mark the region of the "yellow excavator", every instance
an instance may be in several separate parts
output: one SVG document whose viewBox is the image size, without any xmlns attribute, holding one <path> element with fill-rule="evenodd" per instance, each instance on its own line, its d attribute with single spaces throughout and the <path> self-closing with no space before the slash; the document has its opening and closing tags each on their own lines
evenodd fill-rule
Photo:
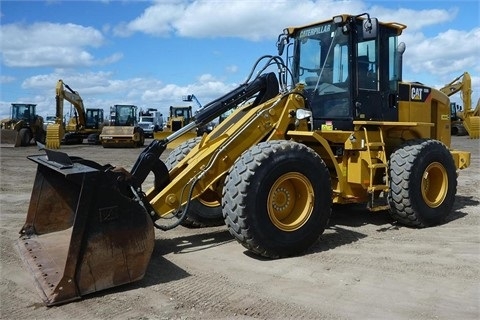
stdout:
<svg viewBox="0 0 480 320">
<path fill-rule="evenodd" d="M 232 91 L 205 105 L 196 113 L 195 120 L 161 140 L 154 139 L 139 155 L 131 170 L 98 163 L 49 149 L 43 154 L 28 156 L 38 167 L 26 220 L 17 243 L 21 254 L 31 271 L 47 305 L 66 303 L 93 292 L 139 280 L 144 276 L 155 244 L 154 227 L 167 232 L 188 220 L 200 226 L 215 225 L 221 220 L 234 238 L 253 254 L 272 259 L 302 254 L 314 244 L 327 226 L 333 205 L 360 204 L 373 211 L 387 210 L 393 220 L 410 227 L 423 228 L 441 224 L 452 211 L 456 196 L 457 171 L 470 166 L 470 152 L 451 149 L 449 97 L 438 90 L 417 82 L 403 82 L 401 69 L 406 44 L 397 41 L 406 25 L 393 22 L 382 23 L 364 13 L 359 15 L 339 15 L 328 20 L 297 27 L 286 28 L 277 38 L 278 55 L 263 55 L 255 63 L 245 82 Z M 209 133 L 186 142 L 171 151 L 164 163 L 159 158 L 171 143 L 189 131 L 209 123 L 229 110 L 235 111 Z"/>
<path fill-rule="evenodd" d="M 471 77 L 468 72 L 465 72 L 453 80 L 439 90 L 448 96 L 451 96 L 459 92 L 463 102 L 463 111 L 458 112 L 452 111 L 452 130 L 455 132 L 461 132 L 464 128 L 471 139 L 476 139 L 480 138 L 480 98 L 477 102 L 476 108 L 472 110 L 472 94 Z"/>
<path fill-rule="evenodd" d="M 84 139 L 88 139 L 89 144 L 99 144 L 99 136 L 103 128 L 104 116 L 104 112 L 102 108 L 85 109 L 82 99 L 78 92 L 72 89 L 60 79 L 57 81 L 56 90 L 56 110 L 55 123 L 47 125 L 46 143 L 46 147 L 52 149 L 59 149 L 61 144 L 82 144 Z M 74 114 L 66 124 L 64 122 L 64 99 L 73 105 L 75 110 Z"/>
</svg>

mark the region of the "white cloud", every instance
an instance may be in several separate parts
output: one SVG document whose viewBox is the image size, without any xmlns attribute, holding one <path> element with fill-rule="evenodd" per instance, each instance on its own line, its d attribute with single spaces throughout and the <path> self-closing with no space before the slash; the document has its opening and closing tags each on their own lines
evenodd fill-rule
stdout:
<svg viewBox="0 0 480 320">
<path fill-rule="evenodd" d="M 407 32 L 419 30 L 427 26 L 437 25 L 454 20 L 458 13 L 458 8 L 453 7 L 447 10 L 443 9 L 416 10 L 405 8 L 399 8 L 396 10 L 389 9 L 379 6 L 374 6 L 368 9 L 371 15 L 378 17 L 381 21 L 388 22 L 396 22 L 407 26 Z"/>
<path fill-rule="evenodd" d="M 115 79 L 113 73 L 109 72 L 92 72 L 80 73 L 67 69 L 57 69 L 49 74 L 43 74 L 30 77 L 24 80 L 21 85 L 23 89 L 29 92 L 34 92 L 38 93 L 23 100 L 37 104 L 37 113 L 43 115 L 55 113 L 55 87 L 58 80 L 63 79 L 66 84 L 79 93 L 83 100 L 86 108 L 102 108 L 107 112 L 110 106 L 114 104 L 137 104 L 141 99 L 142 94 L 148 89 L 161 86 L 161 82 L 154 79 L 148 79 L 136 78 L 121 80 Z M 1 118 L 8 116 L 8 108 L 0 109 Z M 0 103 L 0 105 L 4 104 L 9 106 L 9 103 Z M 20 101 L 24 98 L 19 97 Z"/>
<path fill-rule="evenodd" d="M 15 81 L 15 77 L 12 76 L 0 75 L 0 84 L 10 83 L 11 82 Z"/>
<path fill-rule="evenodd" d="M 229 73 L 237 73 L 239 69 L 240 68 L 236 65 L 231 65 L 226 67 L 226 71 Z"/>
<path fill-rule="evenodd" d="M 114 78 L 115 74 L 108 72 L 97 72 L 77 73 L 68 69 L 58 69 L 52 73 L 33 76 L 26 79 L 22 84 L 22 88 L 40 93 L 25 100 L 37 104 L 37 112 L 41 115 L 51 114 L 55 113 L 55 85 L 59 79 L 63 79 L 66 84 L 79 93 L 83 100 L 86 108 L 103 108 L 106 113 L 111 105 L 118 104 L 135 104 L 139 107 L 154 107 L 167 116 L 169 105 L 188 105 L 188 102 L 183 102 L 182 97 L 193 93 L 202 105 L 206 104 L 233 89 L 235 84 L 227 84 L 210 74 L 204 74 L 198 77 L 194 83 L 183 86 L 175 84 L 164 84 L 156 79 L 135 78 L 120 80 Z M 0 109 L 1 118 L 8 116 L 8 107 Z M 0 102 L 0 106 L 4 104 L 9 107 L 8 103 Z M 194 110 L 198 107 L 193 104 Z M 67 114 L 68 107 L 64 110 Z"/>
<path fill-rule="evenodd" d="M 435 75 L 447 75 L 453 72 L 464 71 L 468 70 L 478 72 L 480 68 L 478 64 L 480 45 L 478 41 L 472 41 L 472 39 L 480 39 L 480 27 L 472 30 L 458 30 L 450 29 L 433 37 L 428 38 L 422 33 L 407 34 L 401 39 L 407 43 L 407 49 L 405 53 L 406 67 L 415 73 L 427 73 Z"/>
<path fill-rule="evenodd" d="M 240 1 L 213 1 L 209 0 L 185 1 L 158 1 L 144 11 L 142 15 L 130 22 L 117 25 L 115 29 L 117 33 L 125 36 L 135 32 L 141 32 L 157 36 L 166 36 L 173 35 L 196 38 L 237 37 L 256 41 L 275 38 L 287 25 L 300 25 L 324 19 L 328 19 L 340 12 L 364 12 L 366 6 L 362 1 L 310 0 L 286 1 L 272 1 L 267 4 L 262 0 Z"/>
<path fill-rule="evenodd" d="M 31 92 L 39 92 L 45 95 L 32 95 L 26 100 L 38 104 L 41 112 L 51 111 L 54 106 L 54 92 L 56 80 L 62 78 L 83 96 L 87 107 L 105 107 L 118 103 L 144 103 L 148 106 L 160 108 L 164 113 L 168 106 L 182 104 L 181 96 L 194 93 L 203 105 L 230 90 L 236 85 L 210 74 L 200 75 L 194 83 L 186 85 L 166 84 L 157 79 L 145 78 L 118 79 L 118 75 L 108 72 L 89 72 L 73 71 L 70 67 L 94 66 L 113 63 L 123 58 L 122 53 L 114 53 L 102 58 L 98 57 L 95 49 L 106 45 L 108 40 L 104 35 L 109 34 L 128 36 L 138 32 L 156 36 L 170 36 L 198 38 L 233 37 L 257 41 L 261 40 L 274 41 L 284 27 L 300 25 L 329 18 L 341 12 L 358 13 L 367 12 L 383 21 L 396 21 L 408 26 L 401 38 L 407 45 L 404 62 L 404 74 L 430 85 L 447 83 L 464 71 L 471 71 L 475 94 L 479 89 L 480 78 L 472 74 L 480 71 L 478 63 L 479 42 L 471 39 L 480 39 L 480 28 L 469 30 L 450 30 L 434 33 L 437 26 L 444 30 L 446 24 L 458 18 L 458 10 L 453 3 L 451 8 L 444 9 L 415 10 L 402 7 L 402 2 L 398 2 L 398 10 L 388 9 L 380 5 L 372 6 L 367 2 L 356 0 L 335 1 L 331 0 L 274 0 L 267 4 L 261 0 L 233 1 L 210 0 L 160 0 L 151 4 L 138 18 L 115 25 L 104 24 L 101 32 L 95 28 L 72 24 L 36 23 L 31 25 L 11 24 L 0 26 L 2 64 L 11 67 L 26 67 L 49 66 L 57 68 L 53 73 L 33 76 L 24 80 L 21 87 Z M 230 64 L 222 67 L 226 75 L 238 73 L 238 66 Z M 12 81 L 8 77 L 2 76 L 1 81 Z M 426 28 L 434 34 L 427 35 Z"/>
<path fill-rule="evenodd" d="M 167 108 L 171 105 L 182 105 L 182 97 L 187 95 L 194 94 L 203 106 L 204 105 L 224 94 L 230 91 L 234 88 L 234 84 L 229 85 L 209 74 L 204 74 L 199 76 L 196 82 L 185 86 L 181 86 L 174 84 L 169 84 L 161 86 L 156 89 L 150 89 L 145 91 L 142 96 L 142 101 L 148 101 L 155 104 L 162 104 L 162 108 Z"/>
<path fill-rule="evenodd" d="M 19 24 L 9 24 L 0 26 L 0 38 L 2 38 L 2 45 L 0 50 L 3 64 L 9 67 L 40 67 L 45 66 L 66 67 L 89 66 L 97 64 L 111 63 L 119 60 L 122 56 L 117 53 L 103 59 L 96 59 L 86 48 L 88 47 L 97 48 L 103 45 L 105 40 L 101 32 L 91 27 L 86 27 L 70 23 L 64 24 L 42 22 L 29 25 Z"/>
<path fill-rule="evenodd" d="M 149 7 L 137 18 L 127 23 L 122 23 L 116 26 L 114 30 L 116 35 L 127 36 L 134 32 L 143 32 L 149 34 L 160 36 L 165 36 L 170 34 L 173 30 L 172 23 L 183 16 L 186 5 L 181 1 L 157 1 L 159 2 Z"/>
</svg>

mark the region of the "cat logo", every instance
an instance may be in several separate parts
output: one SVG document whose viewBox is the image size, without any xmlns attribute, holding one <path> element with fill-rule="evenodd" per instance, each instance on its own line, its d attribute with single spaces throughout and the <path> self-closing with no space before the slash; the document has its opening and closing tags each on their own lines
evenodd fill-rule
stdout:
<svg viewBox="0 0 480 320">
<path fill-rule="evenodd" d="M 428 96 L 430 92 L 429 88 L 421 87 L 416 87 L 412 86 L 411 89 L 411 100 L 420 101 L 425 101 Z"/>
</svg>

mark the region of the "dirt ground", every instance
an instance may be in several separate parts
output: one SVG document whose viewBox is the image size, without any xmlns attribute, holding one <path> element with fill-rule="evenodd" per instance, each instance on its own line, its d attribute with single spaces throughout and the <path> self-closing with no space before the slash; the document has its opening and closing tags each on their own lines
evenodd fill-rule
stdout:
<svg viewBox="0 0 480 320">
<path fill-rule="evenodd" d="M 41 153 L 34 146 L 21 148 L 1 148 L 1 193 L 0 197 L 1 261 L 0 319 L 288 319 L 480 319 L 480 190 L 480 141 L 464 137 L 453 137 L 452 148 L 472 151 L 472 166 L 459 173 L 456 203 L 447 223 L 436 227 L 424 229 L 412 229 L 395 224 L 386 212 L 373 213 L 353 208 L 335 209 L 329 227 L 314 246 L 303 256 L 279 260 L 260 259 L 251 255 L 231 237 L 225 227 L 192 230 L 180 227 L 167 232 L 156 231 L 155 249 L 145 277 L 137 282 L 85 296 L 82 300 L 55 307 L 45 307 L 35 287 L 32 277 L 23 264 L 14 243 L 25 220 L 36 167 L 26 156 Z M 99 146 L 62 146 L 62 150 L 71 155 L 80 156 L 104 164 L 108 163 L 131 168 L 140 149 L 104 149 Z"/>
</svg>

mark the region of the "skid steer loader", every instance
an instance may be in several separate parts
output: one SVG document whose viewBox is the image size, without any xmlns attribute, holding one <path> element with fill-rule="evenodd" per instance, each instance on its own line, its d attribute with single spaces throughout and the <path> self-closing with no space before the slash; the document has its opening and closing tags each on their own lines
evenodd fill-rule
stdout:
<svg viewBox="0 0 480 320">
<path fill-rule="evenodd" d="M 46 154 L 28 156 L 38 167 L 26 220 L 17 243 L 21 254 L 34 276 L 47 305 L 66 303 L 89 293 L 141 279 L 145 272 L 153 249 L 154 229 L 171 230 L 189 218 L 206 222 L 221 218 L 237 241 L 253 253 L 269 258 L 280 258 L 301 254 L 317 241 L 329 221 L 332 204 L 365 204 L 371 210 L 388 209 L 393 218 L 407 226 L 426 227 L 440 224 L 451 211 L 455 200 L 457 171 L 470 165 L 470 153 L 450 149 L 449 97 L 439 91 L 419 83 L 402 82 L 401 65 L 405 44 L 396 42 L 405 26 L 399 23 L 382 23 L 367 14 L 335 16 L 330 20 L 301 27 L 286 28 L 277 40 L 279 55 L 259 57 L 245 83 L 236 89 L 204 106 L 196 115 L 195 120 L 162 140 L 153 140 L 141 153 L 130 171 L 46 149 Z M 173 149 L 165 164 L 159 158 L 169 144 L 183 134 L 216 118 L 231 109 L 235 110 L 209 134 Z M 145 185 L 154 180 L 148 191 Z M 273 66 L 278 74 L 269 71 Z"/>
</svg>

